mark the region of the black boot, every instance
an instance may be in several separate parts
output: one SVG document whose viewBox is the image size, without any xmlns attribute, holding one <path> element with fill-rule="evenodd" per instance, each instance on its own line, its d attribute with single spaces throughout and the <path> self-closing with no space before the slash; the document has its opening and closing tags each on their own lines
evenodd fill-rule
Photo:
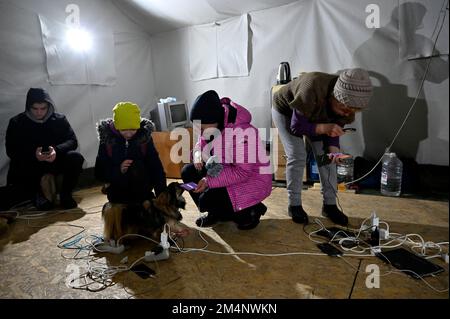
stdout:
<svg viewBox="0 0 450 319">
<path fill-rule="evenodd" d="M 218 219 L 220 222 L 224 222 L 233 221 L 233 214 L 220 214 L 218 215 Z"/>
<path fill-rule="evenodd" d="M 36 208 L 41 211 L 46 211 L 50 210 L 54 208 L 54 204 L 50 201 L 40 192 L 37 192 L 33 200 L 33 203 Z"/>
<path fill-rule="evenodd" d="M 61 206 L 65 209 L 70 209 L 75 208 L 77 207 L 77 203 L 73 198 L 71 194 L 65 194 L 61 193 L 60 196 L 60 200 Z"/>
<path fill-rule="evenodd" d="M 235 218 L 235 221 L 239 230 L 249 230 L 254 228 L 259 224 L 261 215 L 264 215 L 267 210 L 267 208 L 264 204 L 260 203 L 245 209 L 239 213 L 237 214 L 237 218 Z"/>
<path fill-rule="evenodd" d="M 288 213 L 292 218 L 292 219 L 295 223 L 304 224 L 308 224 L 308 216 L 301 205 L 297 206 L 289 206 L 288 209 Z"/>
<path fill-rule="evenodd" d="M 209 227 L 219 222 L 219 215 L 211 212 L 208 212 L 206 216 L 203 216 L 197 219 L 196 221 L 196 225 L 199 227 Z"/>
<path fill-rule="evenodd" d="M 267 208 L 263 203 L 259 203 L 256 206 L 256 208 L 259 212 L 261 215 L 264 215 L 267 210 Z"/>
<path fill-rule="evenodd" d="M 329 218 L 332 221 L 336 224 L 344 226 L 348 226 L 348 218 L 343 212 L 338 209 L 336 205 L 325 205 L 324 203 L 322 210 L 322 215 Z"/>
</svg>

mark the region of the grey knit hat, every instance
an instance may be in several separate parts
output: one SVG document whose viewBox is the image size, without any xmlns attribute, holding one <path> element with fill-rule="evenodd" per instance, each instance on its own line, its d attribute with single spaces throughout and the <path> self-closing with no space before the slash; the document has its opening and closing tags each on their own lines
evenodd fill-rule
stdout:
<svg viewBox="0 0 450 319">
<path fill-rule="evenodd" d="M 362 109 L 368 107 L 369 101 L 372 95 L 373 88 L 367 71 L 360 68 L 355 68 L 353 69 L 345 69 L 340 75 L 335 85 L 333 93 L 334 97 L 341 103 L 349 107 Z"/>
</svg>

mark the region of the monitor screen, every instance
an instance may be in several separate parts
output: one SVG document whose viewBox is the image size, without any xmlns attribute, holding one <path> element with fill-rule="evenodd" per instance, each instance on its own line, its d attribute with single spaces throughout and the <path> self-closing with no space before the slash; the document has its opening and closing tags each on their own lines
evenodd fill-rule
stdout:
<svg viewBox="0 0 450 319">
<path fill-rule="evenodd" d="M 155 126 L 157 131 L 169 131 L 177 127 L 189 127 L 189 113 L 186 101 L 179 101 L 177 102 L 158 103 L 156 108 L 153 109 L 150 113 L 150 117 L 153 122 L 154 120 Z"/>
<path fill-rule="evenodd" d="M 188 116 L 186 111 L 186 107 L 184 103 L 180 104 L 174 104 L 170 105 L 170 113 L 172 121 L 172 123 L 175 123 L 184 122 L 188 120 L 187 118 Z"/>
</svg>

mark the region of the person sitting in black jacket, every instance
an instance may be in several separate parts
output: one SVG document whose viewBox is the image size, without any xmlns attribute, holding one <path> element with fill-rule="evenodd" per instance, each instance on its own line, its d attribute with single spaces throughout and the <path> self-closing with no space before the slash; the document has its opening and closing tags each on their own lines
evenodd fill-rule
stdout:
<svg viewBox="0 0 450 319">
<path fill-rule="evenodd" d="M 100 143 L 95 165 L 95 177 L 108 185 L 105 189 L 109 202 L 122 204 L 139 203 L 154 197 L 153 188 L 157 196 L 166 188 L 166 179 L 164 170 L 151 136 L 154 126 L 150 120 L 140 117 L 140 107 L 132 102 L 120 102 L 113 109 L 113 118 L 102 120 L 97 123 L 97 127 Z"/>
<path fill-rule="evenodd" d="M 54 205 L 52 199 L 43 187 L 45 182 L 50 180 L 57 174 L 63 174 L 63 180 L 60 195 L 60 201 L 62 206 L 67 209 L 78 207 L 72 196 L 72 192 L 76 185 L 81 172 L 84 159 L 82 155 L 74 150 L 79 146 L 75 133 L 65 116 L 55 112 L 55 105 L 47 92 L 41 88 L 30 88 L 27 94 L 25 111 L 10 119 L 5 138 L 6 152 L 10 159 L 10 163 L 7 178 L 7 186 L 11 194 L 7 201 L 12 205 L 22 201 L 31 199 L 36 207 L 41 210 L 50 210 Z"/>
</svg>

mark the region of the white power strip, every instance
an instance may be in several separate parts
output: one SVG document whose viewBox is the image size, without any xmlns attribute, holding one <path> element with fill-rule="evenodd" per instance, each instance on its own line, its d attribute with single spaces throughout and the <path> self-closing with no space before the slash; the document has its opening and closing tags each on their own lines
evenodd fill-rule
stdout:
<svg viewBox="0 0 450 319">
<path fill-rule="evenodd" d="M 160 237 L 160 244 L 159 244 L 163 249 L 163 251 L 157 254 L 154 253 L 156 252 L 150 251 L 146 251 L 144 256 L 144 260 L 147 261 L 152 261 L 165 260 L 169 258 L 169 251 L 170 245 L 168 241 L 168 234 L 165 229 L 165 226 L 164 229 Z"/>
<path fill-rule="evenodd" d="M 159 254 L 155 254 L 155 252 L 151 251 L 146 251 L 145 253 L 144 260 L 147 262 L 163 260 L 165 260 L 169 258 L 169 250 L 167 249 L 162 249 L 164 250 L 160 253 Z"/>
</svg>

